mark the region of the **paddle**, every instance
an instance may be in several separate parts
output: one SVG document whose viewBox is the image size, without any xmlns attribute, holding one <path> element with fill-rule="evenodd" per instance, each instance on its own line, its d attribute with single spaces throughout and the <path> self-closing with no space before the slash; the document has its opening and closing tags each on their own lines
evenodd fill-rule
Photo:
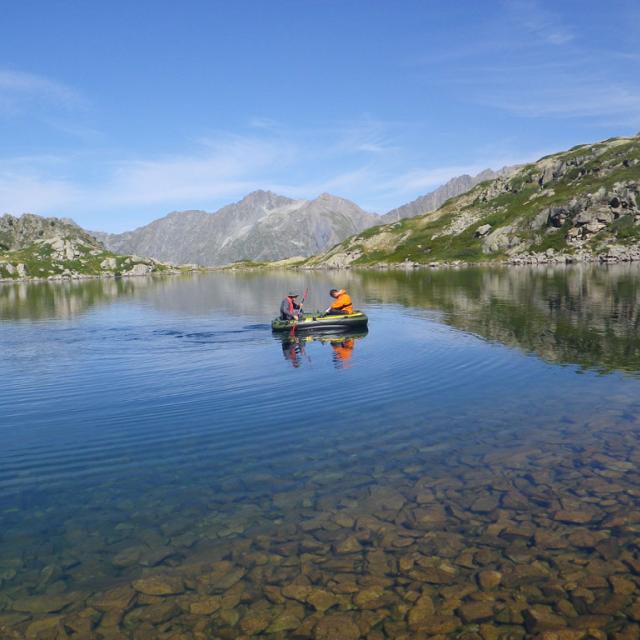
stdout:
<svg viewBox="0 0 640 640">
<path fill-rule="evenodd" d="M 301 312 L 305 301 L 308 295 L 308 286 L 305 290 L 304 294 L 299 307 L 299 311 Z M 297 318 L 294 322 L 291 332 L 291 336 L 295 335 L 295 330 L 297 326 L 298 321 Z"/>
</svg>

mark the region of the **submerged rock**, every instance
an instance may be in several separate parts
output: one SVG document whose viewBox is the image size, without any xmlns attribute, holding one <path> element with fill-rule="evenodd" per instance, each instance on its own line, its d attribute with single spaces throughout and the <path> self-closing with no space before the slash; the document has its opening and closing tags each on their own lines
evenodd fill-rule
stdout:
<svg viewBox="0 0 640 640">
<path fill-rule="evenodd" d="M 335 614 L 324 616 L 317 624 L 314 631 L 314 636 L 315 640 L 359 640 L 361 636 L 359 628 L 350 615 L 346 614 Z"/>
<path fill-rule="evenodd" d="M 26 612 L 34 614 L 50 613 L 59 612 L 71 604 L 75 599 L 74 595 L 42 595 L 16 599 L 12 604 L 13 610 L 20 612 Z"/>
<path fill-rule="evenodd" d="M 147 595 L 162 596 L 174 595 L 183 593 L 185 589 L 184 581 L 180 577 L 172 576 L 152 576 L 134 581 L 132 585 L 136 591 Z"/>
</svg>

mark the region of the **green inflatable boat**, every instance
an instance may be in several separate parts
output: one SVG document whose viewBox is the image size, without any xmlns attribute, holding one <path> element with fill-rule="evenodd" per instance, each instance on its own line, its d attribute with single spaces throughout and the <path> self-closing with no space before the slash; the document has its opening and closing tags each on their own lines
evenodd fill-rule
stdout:
<svg viewBox="0 0 640 640">
<path fill-rule="evenodd" d="M 271 325 L 273 332 L 279 332 L 290 331 L 295 327 L 295 331 L 303 331 L 320 329 L 329 330 L 363 329 L 367 327 L 368 321 L 367 315 L 360 311 L 356 311 L 350 314 L 340 315 L 306 315 L 304 319 L 299 321 L 276 319 L 272 321 Z"/>
</svg>

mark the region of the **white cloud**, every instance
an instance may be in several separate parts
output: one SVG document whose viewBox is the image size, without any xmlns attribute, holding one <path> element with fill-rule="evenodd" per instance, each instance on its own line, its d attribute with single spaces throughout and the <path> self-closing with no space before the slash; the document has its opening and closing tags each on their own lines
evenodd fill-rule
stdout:
<svg viewBox="0 0 640 640">
<path fill-rule="evenodd" d="M 85 100 L 79 92 L 64 84 L 36 74 L 12 70 L 0 69 L 0 112 L 11 113 L 19 112 L 24 108 L 43 103 L 66 109 L 76 109 L 85 106 Z"/>
</svg>

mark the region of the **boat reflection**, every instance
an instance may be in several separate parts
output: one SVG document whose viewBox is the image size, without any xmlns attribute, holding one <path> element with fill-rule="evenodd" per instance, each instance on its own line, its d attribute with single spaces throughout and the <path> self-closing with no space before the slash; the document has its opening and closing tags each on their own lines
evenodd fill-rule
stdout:
<svg viewBox="0 0 640 640">
<path fill-rule="evenodd" d="M 308 348 L 312 343 L 316 342 L 331 348 L 331 359 L 336 369 L 350 368 L 356 344 L 360 340 L 367 336 L 368 330 L 358 332 L 348 331 L 315 332 L 311 334 L 298 335 L 294 332 L 274 336 L 276 340 L 280 341 L 284 358 L 295 368 L 300 368 L 304 362 L 311 365 L 313 361 Z"/>
</svg>

